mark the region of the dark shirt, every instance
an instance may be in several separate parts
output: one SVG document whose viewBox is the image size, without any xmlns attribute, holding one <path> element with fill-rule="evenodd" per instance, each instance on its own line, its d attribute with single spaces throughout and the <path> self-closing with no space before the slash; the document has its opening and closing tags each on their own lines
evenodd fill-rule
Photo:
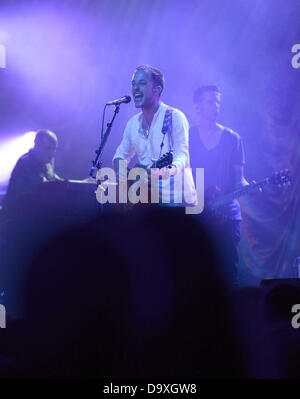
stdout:
<svg viewBox="0 0 300 399">
<path fill-rule="evenodd" d="M 234 190 L 235 183 L 233 165 L 243 165 L 245 161 L 243 145 L 242 141 L 239 135 L 226 127 L 223 131 L 219 142 L 216 146 L 209 150 L 204 146 L 199 134 L 199 127 L 196 126 L 190 129 L 190 140 L 189 147 L 191 164 L 194 180 L 196 173 L 196 168 L 204 168 L 204 188 L 205 192 L 209 187 L 219 186 L 224 194 Z M 229 218 L 233 220 L 241 220 L 241 212 L 239 203 L 236 199 L 224 205 L 220 208 L 220 211 Z"/>
<path fill-rule="evenodd" d="M 2 203 L 4 211 L 10 208 L 10 209 L 16 206 L 21 199 L 28 194 L 36 193 L 37 187 L 40 183 L 58 180 L 62 180 L 54 173 L 54 169 L 52 163 L 42 164 L 36 157 L 33 148 L 29 152 L 21 156 L 17 162 L 12 172 L 9 183 L 6 195 L 4 198 Z"/>
</svg>

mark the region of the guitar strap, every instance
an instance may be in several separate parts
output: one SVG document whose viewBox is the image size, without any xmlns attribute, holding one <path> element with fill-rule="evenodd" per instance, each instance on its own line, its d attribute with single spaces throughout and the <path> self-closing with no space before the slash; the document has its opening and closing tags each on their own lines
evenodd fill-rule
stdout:
<svg viewBox="0 0 300 399">
<path fill-rule="evenodd" d="M 164 136 L 164 138 L 167 133 L 168 135 L 169 150 L 172 150 L 173 146 L 172 127 L 172 116 L 173 108 L 169 107 L 168 107 L 165 112 L 165 114 L 162 129 L 162 133 Z M 164 139 L 163 137 L 162 146 L 163 144 Z"/>
<path fill-rule="evenodd" d="M 161 132 L 163 136 L 163 138 L 160 147 L 160 156 L 161 156 L 165 138 L 167 133 L 168 137 L 168 141 L 169 151 L 173 149 L 172 125 L 172 116 L 173 108 L 169 107 L 166 108 L 165 114 Z M 174 185 L 173 176 L 170 181 L 170 202 L 174 202 Z M 159 202 L 161 203 L 162 199 L 161 194 L 162 196 L 162 180 L 160 177 L 159 182 Z"/>
</svg>

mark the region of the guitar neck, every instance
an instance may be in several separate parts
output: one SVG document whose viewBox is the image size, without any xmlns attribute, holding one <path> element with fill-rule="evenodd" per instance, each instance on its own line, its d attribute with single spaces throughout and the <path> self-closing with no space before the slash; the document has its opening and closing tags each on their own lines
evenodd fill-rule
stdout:
<svg viewBox="0 0 300 399">
<path fill-rule="evenodd" d="M 267 178 L 262 181 L 258 183 L 248 185 L 241 188 L 230 193 L 224 195 L 220 198 L 210 201 L 208 205 L 212 208 L 220 206 L 230 202 L 233 200 L 238 198 L 244 195 L 254 192 L 260 188 L 262 188 L 266 185 L 270 184 L 269 178 Z"/>
</svg>

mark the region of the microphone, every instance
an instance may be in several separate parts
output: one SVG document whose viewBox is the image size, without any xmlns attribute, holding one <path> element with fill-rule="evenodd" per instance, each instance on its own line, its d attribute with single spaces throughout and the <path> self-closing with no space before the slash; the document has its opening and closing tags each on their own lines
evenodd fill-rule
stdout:
<svg viewBox="0 0 300 399">
<path fill-rule="evenodd" d="M 108 102 L 106 105 L 118 105 L 124 103 L 129 103 L 131 101 L 131 97 L 129 96 L 125 96 L 123 97 L 122 97 L 118 99 Z"/>
</svg>

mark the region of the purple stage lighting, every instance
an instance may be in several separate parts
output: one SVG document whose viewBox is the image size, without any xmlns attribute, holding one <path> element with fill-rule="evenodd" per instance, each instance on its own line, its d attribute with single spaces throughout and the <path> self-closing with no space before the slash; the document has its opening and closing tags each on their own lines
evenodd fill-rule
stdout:
<svg viewBox="0 0 300 399">
<path fill-rule="evenodd" d="M 33 147 L 35 138 L 36 132 L 31 131 L 21 136 L 18 136 L 12 139 L 3 141 L 0 144 L 0 184 L 8 181 L 11 173 L 19 157 Z"/>
</svg>

